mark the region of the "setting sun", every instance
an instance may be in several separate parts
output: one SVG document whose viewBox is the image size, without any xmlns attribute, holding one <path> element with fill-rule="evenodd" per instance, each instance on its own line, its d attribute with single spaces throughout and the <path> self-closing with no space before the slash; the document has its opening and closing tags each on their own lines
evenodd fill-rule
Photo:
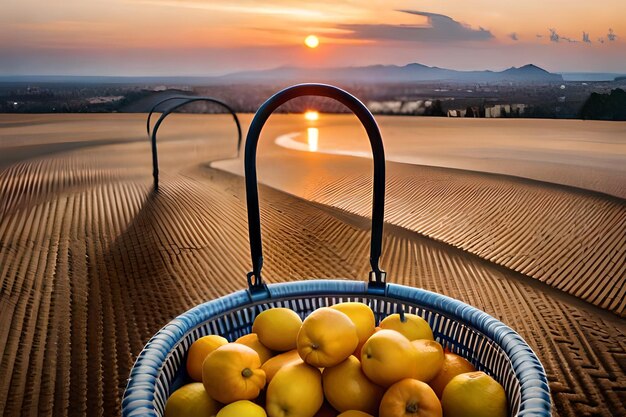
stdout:
<svg viewBox="0 0 626 417">
<path fill-rule="evenodd" d="M 306 46 L 313 49 L 314 48 L 318 47 L 319 43 L 319 40 L 317 36 L 313 35 L 310 35 L 305 38 L 304 42 Z"/>
<path fill-rule="evenodd" d="M 304 115 L 305 119 L 309 121 L 315 121 L 319 119 L 319 114 L 317 111 L 309 110 L 310 111 L 306 111 Z"/>
</svg>

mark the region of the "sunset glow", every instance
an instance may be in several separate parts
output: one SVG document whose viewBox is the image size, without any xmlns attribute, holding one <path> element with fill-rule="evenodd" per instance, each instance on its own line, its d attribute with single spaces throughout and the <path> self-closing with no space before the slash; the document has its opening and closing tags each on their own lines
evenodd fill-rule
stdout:
<svg viewBox="0 0 626 417">
<path fill-rule="evenodd" d="M 306 37 L 304 42 L 306 46 L 312 49 L 317 48 L 319 44 L 319 39 L 314 35 L 310 35 Z"/>
<path fill-rule="evenodd" d="M 147 75 L 220 75 L 232 72 L 264 69 L 285 66 L 328 67 L 374 65 L 403 65 L 414 62 L 459 70 L 485 69 L 498 70 L 532 63 L 551 71 L 575 71 L 626 72 L 626 3 L 622 0 L 606 0 L 601 4 L 532 0 L 521 2 L 505 2 L 494 0 L 478 0 L 471 2 L 426 2 L 403 0 L 374 0 L 366 2 L 354 2 L 346 0 L 322 0 L 312 3 L 283 0 L 268 0 L 262 7 L 252 0 L 235 0 L 228 2 L 201 0 L 113 0 L 106 2 L 67 1 L 62 4 L 41 0 L 23 2 L 8 2 L 0 15 L 0 74 Z"/>
<path fill-rule="evenodd" d="M 315 121 L 319 119 L 319 113 L 316 111 L 311 110 L 306 112 L 305 111 L 304 117 L 306 120 L 311 121 Z"/>
</svg>

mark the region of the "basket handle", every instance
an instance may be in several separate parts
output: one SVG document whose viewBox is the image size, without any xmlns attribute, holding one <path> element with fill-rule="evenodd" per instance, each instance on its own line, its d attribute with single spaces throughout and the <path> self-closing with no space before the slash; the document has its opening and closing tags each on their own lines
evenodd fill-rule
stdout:
<svg viewBox="0 0 626 417">
<path fill-rule="evenodd" d="M 272 96 L 260 106 L 252 121 L 246 138 L 244 158 L 246 191 L 250 246 L 253 269 L 247 275 L 249 290 L 253 294 L 266 288 L 261 275 L 263 260 L 256 164 L 256 151 L 262 128 L 272 113 L 280 106 L 291 99 L 302 96 L 319 96 L 335 99 L 350 109 L 358 118 L 364 127 L 369 138 L 373 155 L 374 173 L 373 190 L 372 225 L 370 251 L 370 263 L 372 270 L 369 275 L 369 286 L 385 288 L 385 272 L 379 268 L 379 260 L 381 253 L 384 215 L 385 181 L 385 160 L 383 143 L 379 128 L 373 116 L 364 104 L 351 94 L 339 88 L 324 84 L 300 84 L 286 88 Z"/>
</svg>

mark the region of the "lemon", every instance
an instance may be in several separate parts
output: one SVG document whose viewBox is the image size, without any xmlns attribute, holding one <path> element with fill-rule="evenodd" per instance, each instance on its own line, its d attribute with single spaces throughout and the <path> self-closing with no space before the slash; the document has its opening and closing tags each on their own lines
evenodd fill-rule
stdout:
<svg viewBox="0 0 626 417">
<path fill-rule="evenodd" d="M 217 413 L 221 406 L 218 402 L 212 399 L 207 393 L 201 382 L 195 382 L 183 386 L 174 392 L 167 400 L 165 411 L 165 417 L 188 417 L 205 416 L 209 417 L 213 416 Z"/>
<path fill-rule="evenodd" d="M 302 362 L 285 366 L 278 371 L 272 379 L 267 388 L 266 395 L 266 409 L 270 417 L 313 417 L 321 407 L 324 400 L 324 395 L 322 385 L 322 378 L 319 369 Z"/>
<path fill-rule="evenodd" d="M 395 330 L 401 333 L 411 341 L 419 339 L 423 339 L 434 340 L 432 330 L 427 322 L 421 317 L 414 314 L 408 314 L 404 314 L 404 321 L 399 314 L 392 314 L 381 321 L 380 326 L 383 329 Z"/>
<path fill-rule="evenodd" d="M 238 343 L 230 343 L 220 347 L 208 355 L 203 364 L 203 384 L 208 394 L 215 399 L 226 404 L 240 400 L 250 400 L 256 398 L 264 387 L 266 382 L 265 372 L 261 368 L 261 361 L 256 351 L 249 347 Z"/>
<path fill-rule="evenodd" d="M 416 349 L 417 372 L 415 378 L 424 382 L 429 382 L 438 374 L 442 367 L 444 360 L 444 352 L 442 347 L 437 341 L 421 339 L 412 341 L 411 343 Z"/>
<path fill-rule="evenodd" d="M 444 359 L 442 367 L 439 373 L 429 383 L 439 398 L 441 398 L 445 386 L 456 376 L 463 373 L 477 371 L 467 360 L 460 356 L 449 352 L 445 352 Z"/>
<path fill-rule="evenodd" d="M 259 341 L 258 336 L 254 333 L 250 333 L 239 338 L 234 342 L 245 345 L 251 348 L 257 352 L 260 358 L 262 364 L 269 360 L 273 356 L 273 352 L 265 346 Z"/>
<path fill-rule="evenodd" d="M 373 417 L 372 415 L 361 411 L 355 410 L 348 410 L 338 415 L 337 417 Z"/>
<path fill-rule="evenodd" d="M 355 350 L 359 342 L 356 327 L 347 315 L 335 309 L 324 307 L 316 310 L 305 319 L 297 336 L 297 349 L 302 359 L 309 364 L 316 367 L 331 367 L 347 359 Z"/>
<path fill-rule="evenodd" d="M 228 340 L 218 335 L 208 335 L 210 336 L 205 336 L 198 339 L 192 344 L 188 352 L 186 364 L 186 368 L 189 375 L 194 381 L 202 382 L 202 365 L 207 356 L 213 351 L 219 347 L 228 343 Z"/>
<path fill-rule="evenodd" d="M 456 376 L 447 384 L 443 392 L 441 401 L 445 417 L 507 417 L 507 401 L 506 394 L 502 386 L 492 378 L 483 372 L 478 371 L 474 372 L 464 373 Z"/>
<path fill-rule="evenodd" d="M 265 410 L 260 406 L 250 401 L 246 400 L 239 400 L 223 407 L 218 413 L 216 417 L 267 417 Z"/>
<path fill-rule="evenodd" d="M 361 355 L 361 366 L 364 373 L 371 381 L 380 386 L 387 387 L 405 378 L 415 378 L 417 372 L 416 349 L 410 341 L 403 335 L 396 331 L 383 329 L 377 332 L 369 338 L 363 347 Z"/>
<path fill-rule="evenodd" d="M 263 345 L 272 350 L 283 352 L 291 350 L 296 348 L 296 339 L 302 323 L 300 317 L 292 310 L 285 308 L 274 308 L 261 312 L 256 318 L 253 323 L 252 332 L 257 334 L 259 340 Z"/>
<path fill-rule="evenodd" d="M 334 367 L 325 368 L 322 375 L 323 387 L 326 400 L 331 404 L 333 408 L 339 411 L 358 410 L 373 414 L 377 413 L 380 401 L 385 392 L 384 388 L 376 385 L 367 378 L 361 369 L 361 365 L 358 359 L 352 355 L 350 357 Z"/>
</svg>

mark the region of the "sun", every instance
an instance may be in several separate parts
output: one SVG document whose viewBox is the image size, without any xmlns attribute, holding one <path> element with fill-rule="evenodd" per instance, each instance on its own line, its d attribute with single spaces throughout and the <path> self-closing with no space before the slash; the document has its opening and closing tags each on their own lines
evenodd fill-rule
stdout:
<svg viewBox="0 0 626 417">
<path fill-rule="evenodd" d="M 319 40 L 317 36 L 313 35 L 310 35 L 305 38 L 304 42 L 306 46 L 312 49 L 317 48 L 319 44 Z"/>
</svg>

